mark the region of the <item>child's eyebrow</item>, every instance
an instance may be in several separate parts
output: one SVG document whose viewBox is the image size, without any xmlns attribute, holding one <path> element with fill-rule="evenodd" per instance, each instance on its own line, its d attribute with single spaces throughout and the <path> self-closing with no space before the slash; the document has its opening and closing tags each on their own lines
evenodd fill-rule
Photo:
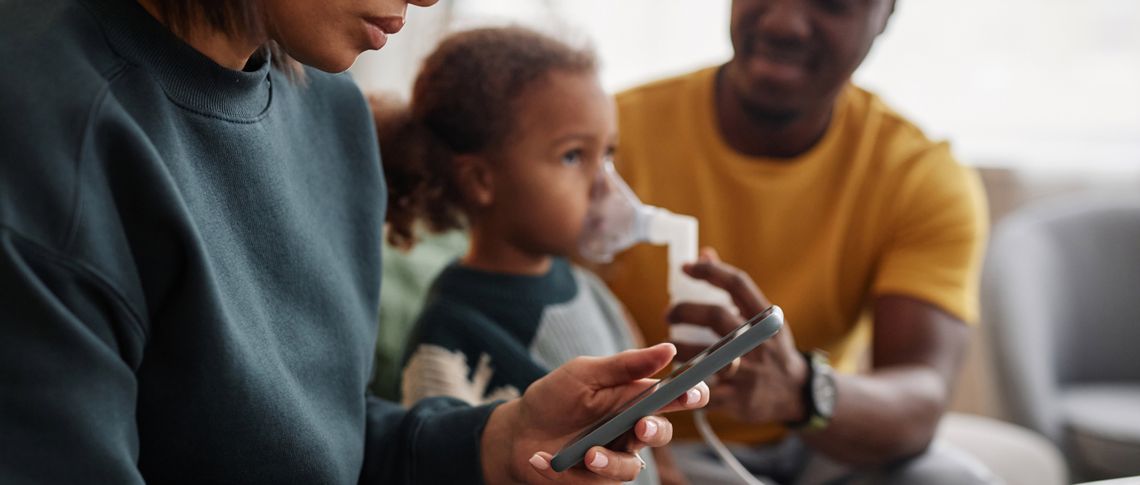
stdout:
<svg viewBox="0 0 1140 485">
<path fill-rule="evenodd" d="M 595 138 L 595 135 L 587 133 L 572 133 L 558 137 L 553 142 L 553 144 L 560 144 L 567 141 L 578 140 L 591 140 Z"/>
<path fill-rule="evenodd" d="M 603 143 L 608 144 L 616 144 L 617 140 L 617 136 L 606 135 L 602 137 L 598 137 L 597 133 L 581 132 L 577 132 L 575 133 L 570 133 L 557 138 L 551 143 L 556 144 L 560 144 L 567 141 L 578 140 L 585 140 L 590 141 L 601 138 Z"/>
</svg>

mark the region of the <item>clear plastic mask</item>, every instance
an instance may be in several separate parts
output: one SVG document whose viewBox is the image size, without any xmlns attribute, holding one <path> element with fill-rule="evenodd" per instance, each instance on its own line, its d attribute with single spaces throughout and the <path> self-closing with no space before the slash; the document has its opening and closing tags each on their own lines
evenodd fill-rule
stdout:
<svg viewBox="0 0 1140 485">
<path fill-rule="evenodd" d="M 598 263 L 607 263 L 613 260 L 615 255 L 636 244 L 647 240 L 649 220 L 655 208 L 644 205 L 619 175 L 611 161 L 607 161 L 599 171 L 591 188 L 590 204 L 583 229 L 579 239 L 579 253 L 587 260 Z"/>
<path fill-rule="evenodd" d="M 583 258 L 596 263 L 610 263 L 617 254 L 636 244 L 644 242 L 668 247 L 668 290 L 671 303 L 687 302 L 719 305 L 738 313 L 729 294 L 705 281 L 693 279 L 682 271 L 683 264 L 698 260 L 698 221 L 691 216 L 676 214 L 661 208 L 643 204 L 619 175 L 611 162 L 607 162 L 599 172 L 591 188 L 590 203 L 584 227 L 579 239 L 579 252 Z M 677 323 L 670 326 L 672 338 L 677 341 L 707 344 L 718 340 L 719 336 L 709 328 L 681 323 Z"/>
</svg>

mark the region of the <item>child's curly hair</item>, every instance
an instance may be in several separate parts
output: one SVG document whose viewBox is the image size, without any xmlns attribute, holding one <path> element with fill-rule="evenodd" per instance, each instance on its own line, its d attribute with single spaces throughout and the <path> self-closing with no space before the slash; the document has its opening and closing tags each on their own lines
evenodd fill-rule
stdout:
<svg viewBox="0 0 1140 485">
<path fill-rule="evenodd" d="M 453 160 L 456 155 L 487 153 L 500 148 L 515 128 L 516 101 L 526 89 L 553 71 L 576 73 L 597 72 L 597 59 L 590 48 L 575 48 L 532 30 L 520 27 L 470 29 L 447 37 L 425 61 L 415 81 L 410 106 L 399 106 L 375 96 L 370 97 L 379 137 L 383 165 L 388 185 L 388 241 L 396 247 L 409 248 L 416 242 L 414 225 L 422 218 L 430 231 L 437 232 L 466 227 L 466 203 L 454 177 Z"/>
</svg>

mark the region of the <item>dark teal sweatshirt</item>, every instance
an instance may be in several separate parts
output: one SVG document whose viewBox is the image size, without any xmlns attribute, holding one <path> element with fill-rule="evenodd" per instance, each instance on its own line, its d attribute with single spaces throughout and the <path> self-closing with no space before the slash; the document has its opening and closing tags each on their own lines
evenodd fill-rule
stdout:
<svg viewBox="0 0 1140 485">
<path fill-rule="evenodd" d="M 0 1 L 0 483 L 355 483 L 467 483 L 480 481 L 478 439 L 491 407 L 470 408 L 450 400 L 429 400 L 410 410 L 366 396 L 376 334 L 385 190 L 371 119 L 360 93 L 349 78 L 308 70 L 304 81 L 291 81 L 258 54 L 242 73 L 222 68 L 177 39 L 131 0 Z"/>
</svg>

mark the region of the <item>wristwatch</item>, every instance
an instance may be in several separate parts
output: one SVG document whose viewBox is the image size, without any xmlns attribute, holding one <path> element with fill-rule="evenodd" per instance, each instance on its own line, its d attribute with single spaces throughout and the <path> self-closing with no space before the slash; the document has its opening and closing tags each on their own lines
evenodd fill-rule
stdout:
<svg viewBox="0 0 1140 485">
<path fill-rule="evenodd" d="M 837 397 L 837 388 L 835 376 L 826 353 L 817 350 L 802 353 L 808 365 L 808 374 L 802 389 L 802 394 L 805 411 L 805 417 L 800 421 L 788 423 L 789 427 L 804 430 L 822 430 L 828 426 L 833 415 Z"/>
</svg>

